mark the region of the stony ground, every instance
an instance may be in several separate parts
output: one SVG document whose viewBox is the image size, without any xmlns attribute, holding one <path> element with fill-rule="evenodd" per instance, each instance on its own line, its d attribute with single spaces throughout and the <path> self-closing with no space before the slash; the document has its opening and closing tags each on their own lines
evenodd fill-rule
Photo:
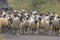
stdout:
<svg viewBox="0 0 60 40">
<path fill-rule="evenodd" d="M 16 35 L 8 34 L 1 34 L 1 35 L 3 38 L 3 40 L 60 40 L 60 37 L 58 36 L 48 36 L 44 35 L 46 36 L 40 35 L 20 35 L 18 38 Z"/>
</svg>

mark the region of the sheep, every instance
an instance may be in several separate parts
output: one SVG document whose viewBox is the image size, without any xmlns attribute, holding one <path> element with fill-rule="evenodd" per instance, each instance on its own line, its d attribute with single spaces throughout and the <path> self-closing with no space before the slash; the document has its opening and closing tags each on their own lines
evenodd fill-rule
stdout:
<svg viewBox="0 0 60 40">
<path fill-rule="evenodd" d="M 8 28 L 8 19 L 4 18 L 1 17 L 0 20 L 0 32 L 7 30 L 4 28 Z"/>
</svg>

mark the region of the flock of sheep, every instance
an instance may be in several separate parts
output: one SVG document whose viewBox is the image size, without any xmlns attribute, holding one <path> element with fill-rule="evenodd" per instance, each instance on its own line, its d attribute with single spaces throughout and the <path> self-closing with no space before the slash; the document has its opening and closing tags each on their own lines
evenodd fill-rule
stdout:
<svg viewBox="0 0 60 40">
<path fill-rule="evenodd" d="M 24 32 L 31 32 L 32 34 L 36 32 L 38 32 L 39 35 L 39 33 L 42 34 L 50 34 L 48 35 L 57 34 L 57 36 L 60 32 L 60 15 L 59 17 L 56 13 L 52 12 L 44 13 L 39 13 L 41 12 L 30 10 L 32 11 L 20 10 L 21 11 L 17 10 L 19 11 L 15 10 L 7 10 L 9 11 L 0 10 L 0 32 L 8 32 L 9 31 L 13 32 L 18 35 L 19 33 L 20 35 L 20 32 L 24 34 L 26 33 Z"/>
</svg>

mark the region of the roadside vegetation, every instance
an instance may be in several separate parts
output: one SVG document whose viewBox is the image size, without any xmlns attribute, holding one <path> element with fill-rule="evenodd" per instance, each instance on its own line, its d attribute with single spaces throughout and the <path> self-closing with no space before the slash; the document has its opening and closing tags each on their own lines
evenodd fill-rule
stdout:
<svg viewBox="0 0 60 40">
<path fill-rule="evenodd" d="M 31 9 L 38 10 L 41 12 L 47 12 L 52 11 L 58 13 L 56 14 L 60 14 L 60 1 L 58 0 L 10 0 L 8 1 L 9 3 L 13 8 L 14 9 L 19 10 L 23 9 L 28 10 L 33 10 Z"/>
</svg>

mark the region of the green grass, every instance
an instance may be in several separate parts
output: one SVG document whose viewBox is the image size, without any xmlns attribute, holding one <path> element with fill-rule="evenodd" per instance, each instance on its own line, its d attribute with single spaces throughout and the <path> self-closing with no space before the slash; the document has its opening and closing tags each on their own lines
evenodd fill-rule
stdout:
<svg viewBox="0 0 60 40">
<path fill-rule="evenodd" d="M 12 6 L 14 9 L 26 9 L 24 10 L 32 9 L 31 4 L 31 0 L 20 0 L 16 1 L 18 0 L 12 0 L 14 1 L 10 0 L 10 2 L 9 2 Z"/>
<path fill-rule="evenodd" d="M 14 8 L 12 9 L 17 9 L 21 10 L 22 9 L 29 10 L 33 9 L 32 4 L 32 0 L 9 0 L 9 4 Z M 46 4 L 39 6 L 41 5 L 36 6 L 38 7 L 34 9 L 41 11 L 42 12 L 46 12 L 53 11 L 60 15 L 60 3 L 55 3 L 57 4 L 52 3 L 48 3 Z"/>
</svg>

